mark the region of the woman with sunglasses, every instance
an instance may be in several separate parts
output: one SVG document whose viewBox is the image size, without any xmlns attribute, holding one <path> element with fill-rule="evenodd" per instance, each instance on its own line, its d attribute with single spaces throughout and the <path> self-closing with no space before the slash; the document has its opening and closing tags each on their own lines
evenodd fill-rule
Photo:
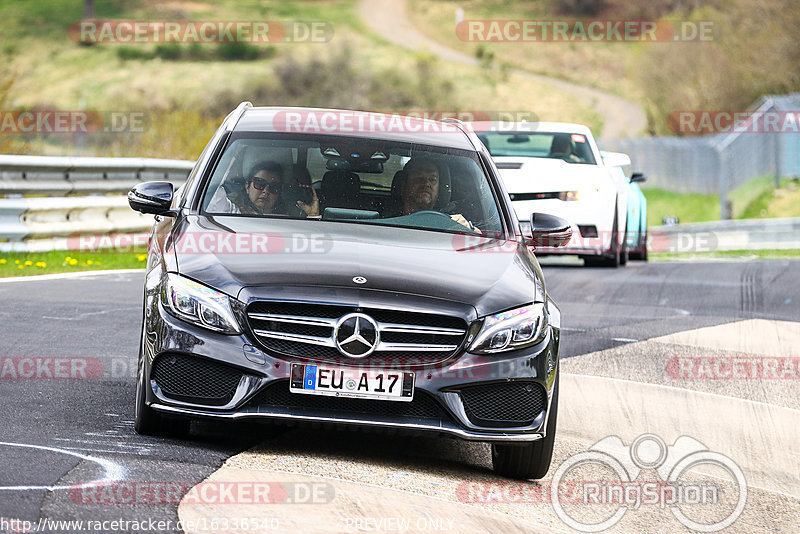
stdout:
<svg viewBox="0 0 800 534">
<path fill-rule="evenodd" d="M 279 214 L 297 216 L 319 216 L 319 203 L 314 189 L 310 188 L 312 192 L 312 201 L 310 205 L 298 200 L 295 209 L 286 204 L 281 196 L 283 185 L 281 178 L 283 171 L 281 165 L 273 161 L 266 161 L 258 164 L 254 167 L 249 178 L 246 182 L 244 190 L 237 192 L 229 198 L 238 212 L 244 214 Z"/>
</svg>

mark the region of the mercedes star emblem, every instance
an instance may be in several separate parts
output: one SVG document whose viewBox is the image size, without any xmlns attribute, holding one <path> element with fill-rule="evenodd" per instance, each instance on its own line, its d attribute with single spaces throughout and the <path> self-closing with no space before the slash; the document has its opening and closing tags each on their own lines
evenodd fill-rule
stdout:
<svg viewBox="0 0 800 534">
<path fill-rule="evenodd" d="M 358 313 L 351 313 L 340 318 L 336 326 L 334 333 L 335 344 L 338 350 L 344 355 L 353 358 L 364 358 L 373 352 L 379 344 L 379 332 L 377 323 L 370 317 L 364 314 Z"/>
<path fill-rule="evenodd" d="M 359 284 L 363 284 L 367 282 L 367 278 L 361 276 L 357 276 L 352 279 L 352 281 L 355 283 Z"/>
</svg>

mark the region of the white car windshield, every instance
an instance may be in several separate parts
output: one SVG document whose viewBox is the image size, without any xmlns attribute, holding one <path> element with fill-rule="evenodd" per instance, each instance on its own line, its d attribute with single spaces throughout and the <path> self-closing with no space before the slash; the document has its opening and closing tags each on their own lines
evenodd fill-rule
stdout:
<svg viewBox="0 0 800 534">
<path fill-rule="evenodd" d="M 478 135 L 493 157 L 515 156 L 557 159 L 576 164 L 597 164 L 587 138 L 584 134 L 576 133 L 548 132 L 486 132 Z"/>
<path fill-rule="evenodd" d="M 488 234 L 503 231 L 496 200 L 476 152 L 451 148 L 419 145 L 395 141 L 336 136 L 237 133 L 228 143 L 207 185 L 201 210 L 208 215 L 232 215 L 254 217 L 310 218 L 335 221 L 412 227 L 449 232 Z"/>
</svg>

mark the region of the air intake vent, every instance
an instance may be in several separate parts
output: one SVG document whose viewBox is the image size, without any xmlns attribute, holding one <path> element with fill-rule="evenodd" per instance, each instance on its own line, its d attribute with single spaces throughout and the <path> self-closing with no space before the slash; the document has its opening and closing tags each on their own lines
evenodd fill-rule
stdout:
<svg viewBox="0 0 800 534">
<path fill-rule="evenodd" d="M 200 358 L 178 354 L 162 354 L 155 360 L 152 375 L 163 395 L 171 399 L 196 404 L 215 406 L 221 406 L 230 402 L 234 395 L 243 373 L 227 365 Z"/>
<path fill-rule="evenodd" d="M 521 427 L 531 425 L 536 417 L 545 409 L 546 399 L 544 388 L 536 382 L 524 381 L 516 381 L 470 386 L 463 388 L 460 393 L 468 417 L 472 423 L 478 426 L 497 428 L 502 427 Z"/>
</svg>

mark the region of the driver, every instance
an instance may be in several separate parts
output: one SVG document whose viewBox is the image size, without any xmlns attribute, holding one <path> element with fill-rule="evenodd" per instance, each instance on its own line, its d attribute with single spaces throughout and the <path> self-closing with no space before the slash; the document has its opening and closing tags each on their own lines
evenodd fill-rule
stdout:
<svg viewBox="0 0 800 534">
<path fill-rule="evenodd" d="M 568 134 L 559 134 L 554 136 L 551 145 L 550 153 L 548 157 L 552 158 L 563 159 L 569 162 L 581 162 L 581 158 L 575 153 L 575 145 L 574 143 Z"/>
<path fill-rule="evenodd" d="M 424 210 L 434 210 L 439 194 L 439 168 L 433 160 L 421 156 L 408 161 L 403 169 L 405 177 L 402 182 L 400 191 L 402 203 L 400 215 L 407 215 Z M 481 232 L 460 214 L 453 214 L 449 217 L 454 221 L 476 232 Z"/>
</svg>

